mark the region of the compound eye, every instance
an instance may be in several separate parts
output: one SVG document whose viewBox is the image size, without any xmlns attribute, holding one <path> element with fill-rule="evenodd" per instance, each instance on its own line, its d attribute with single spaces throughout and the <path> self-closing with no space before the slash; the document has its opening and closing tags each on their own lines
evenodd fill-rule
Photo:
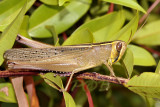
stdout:
<svg viewBox="0 0 160 107">
<path fill-rule="evenodd" d="M 116 50 L 119 52 L 120 52 L 122 47 L 122 43 L 120 42 L 118 42 L 116 46 Z"/>
</svg>

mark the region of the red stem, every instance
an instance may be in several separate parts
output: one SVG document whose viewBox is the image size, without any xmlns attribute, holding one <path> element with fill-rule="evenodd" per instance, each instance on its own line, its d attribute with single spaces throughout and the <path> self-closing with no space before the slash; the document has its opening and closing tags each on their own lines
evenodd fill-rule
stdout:
<svg viewBox="0 0 160 107">
<path fill-rule="evenodd" d="M 139 45 L 144 48 L 150 52 L 158 55 L 159 56 L 160 56 L 160 52 L 157 51 L 153 49 L 143 45 Z"/>
<path fill-rule="evenodd" d="M 0 78 L 5 77 L 12 77 L 25 76 L 38 75 L 40 73 L 38 72 L 13 72 L 6 70 L 4 71 L 0 71 Z"/>
<path fill-rule="evenodd" d="M 82 79 L 78 79 L 83 86 L 84 84 L 84 89 L 85 89 L 88 100 L 89 104 L 89 107 L 94 107 L 93 102 L 90 91 L 89 90 L 84 80 Z"/>
<path fill-rule="evenodd" d="M 107 13 L 108 14 L 114 11 L 114 5 L 115 4 L 111 3 L 109 9 Z"/>
<path fill-rule="evenodd" d="M 36 94 L 36 91 L 34 81 L 32 76 L 26 76 L 25 75 L 24 80 L 26 87 L 29 98 L 30 104 L 31 107 L 39 107 L 39 103 L 38 98 Z"/>
<path fill-rule="evenodd" d="M 67 36 L 65 32 L 64 31 L 63 35 L 62 35 L 64 40 L 68 39 L 67 38 Z"/>
<path fill-rule="evenodd" d="M 36 2 L 35 1 L 34 6 L 38 7 L 43 3 L 37 2 Z"/>
</svg>

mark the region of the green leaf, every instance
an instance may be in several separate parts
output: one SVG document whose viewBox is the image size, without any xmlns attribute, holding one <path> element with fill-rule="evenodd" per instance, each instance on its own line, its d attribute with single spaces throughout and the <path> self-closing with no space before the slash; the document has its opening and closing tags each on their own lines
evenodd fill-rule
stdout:
<svg viewBox="0 0 160 107">
<path fill-rule="evenodd" d="M 18 15 L 15 19 L 4 31 L 0 37 L 0 47 L 1 45 L 0 50 L 0 65 L 2 64 L 4 60 L 3 57 L 3 53 L 7 50 L 11 48 L 12 48 L 12 47 L 14 43 L 20 27 L 23 20 L 23 17 L 25 13 L 26 4 L 25 4 Z"/>
<path fill-rule="evenodd" d="M 54 27 L 55 26 L 46 26 L 46 27 L 51 33 L 53 37 L 54 45 L 55 46 L 60 46 L 59 41 L 59 39 Z"/>
<path fill-rule="evenodd" d="M 86 13 L 90 6 L 91 2 L 91 0 L 73 0 L 69 3 L 68 3 L 64 6 L 63 7 L 55 6 L 42 5 L 37 9 L 34 12 L 31 16 L 29 25 L 29 32 L 30 36 L 38 38 L 42 38 L 51 37 L 51 33 L 44 27 L 47 25 L 53 25 L 55 27 L 55 31 L 59 34 L 63 32 L 69 28 L 74 24 Z"/>
<path fill-rule="evenodd" d="M 27 38 L 31 39 L 31 38 L 28 34 L 28 26 L 29 22 L 28 24 L 29 20 L 29 16 L 25 15 L 27 16 L 24 16 L 23 21 L 20 28 L 19 33 L 21 35 L 22 35 Z"/>
<path fill-rule="evenodd" d="M 153 46 L 158 45 L 160 45 L 160 29 L 159 31 L 160 20 L 156 20 L 158 21 L 153 21 L 145 25 L 144 28 L 140 29 L 135 36 L 133 40 L 134 43 L 140 44 Z"/>
<path fill-rule="evenodd" d="M 128 81 L 127 86 L 128 84 L 128 89 L 129 89 L 134 92 L 142 96 L 153 98 L 160 98 L 160 82 L 157 81 L 160 81 L 160 74 L 148 72 L 144 72 L 146 73 L 143 73 L 139 76 L 135 76 Z"/>
<path fill-rule="evenodd" d="M 115 63 L 115 64 L 112 65 L 114 71 L 116 75 L 116 76 L 121 77 L 128 78 L 129 77 L 126 67 L 125 69 L 125 65 L 121 63 L 121 59 L 120 61 Z M 109 71 L 108 70 L 108 72 L 109 72 Z"/>
<path fill-rule="evenodd" d="M 0 101 L 4 102 L 15 103 L 17 102 L 13 87 L 11 83 L 0 83 Z"/>
<path fill-rule="evenodd" d="M 68 38 L 63 44 L 64 45 L 72 45 L 86 43 L 93 43 L 93 36 L 91 32 L 87 29 L 84 29 L 80 30 L 80 31 L 75 34 L 77 35 L 73 35 Z"/>
<path fill-rule="evenodd" d="M 94 16 L 95 17 L 96 16 L 100 16 L 107 13 L 109 9 L 109 4 L 105 3 L 107 2 L 102 2 L 96 1 L 97 3 L 96 2 L 94 6 L 93 4 L 92 7 L 90 9 L 90 14 Z M 98 5 L 97 4 L 98 2 Z"/>
<path fill-rule="evenodd" d="M 127 25 L 126 25 L 116 34 L 112 36 L 109 40 L 111 41 L 116 40 L 122 40 L 126 42 L 126 43 L 130 42 L 129 39 L 132 38 L 132 37 L 136 31 L 138 26 L 139 16 L 138 11 L 136 15 Z"/>
<path fill-rule="evenodd" d="M 45 82 L 49 85 L 58 90 L 62 89 L 63 90 L 64 89 L 63 84 L 61 78 L 57 75 L 53 73 L 47 73 L 43 75 L 40 76 L 43 78 L 44 78 Z M 55 77 L 55 75 L 56 75 L 56 76 Z"/>
<path fill-rule="evenodd" d="M 142 7 L 146 10 L 148 10 L 149 6 L 149 4 L 147 0 L 141 0 L 140 3 Z"/>
<path fill-rule="evenodd" d="M 59 6 L 60 6 L 64 5 L 64 3 L 69 1 L 71 0 L 59 0 Z"/>
<path fill-rule="evenodd" d="M 110 41 L 117 40 L 122 40 L 126 42 L 127 43 L 129 43 L 130 38 L 132 38 L 132 37 L 136 31 L 137 30 L 139 17 L 138 12 L 135 17 L 126 25 L 116 34 L 109 38 Z M 122 66 L 126 69 L 127 73 L 127 77 L 128 76 L 130 77 L 132 73 L 133 69 L 133 64 L 134 62 L 133 55 L 132 51 L 128 48 L 125 53 L 125 54 L 120 62 Z"/>
<path fill-rule="evenodd" d="M 138 10 L 144 13 L 146 13 L 146 11 L 137 3 L 133 0 L 102 0 L 105 1 L 110 2 L 116 4 L 122 5 L 128 7 Z"/>
<path fill-rule="evenodd" d="M 133 64 L 134 62 L 133 55 L 132 51 L 128 48 L 125 53 L 123 57 L 122 56 L 122 60 L 120 60 L 120 62 L 126 70 L 129 77 L 129 79 L 131 75 L 133 70 Z"/>
<path fill-rule="evenodd" d="M 43 82 L 42 83 L 37 86 L 39 87 L 36 87 L 36 91 L 43 93 L 43 95 L 48 96 L 46 97 L 50 99 L 47 99 L 43 96 L 38 97 L 38 98 L 41 103 L 42 100 L 40 100 L 42 97 L 43 100 L 43 102 L 45 102 L 46 104 L 46 101 L 48 106 L 46 107 L 54 107 L 55 105 L 56 103 L 57 105 L 57 101 L 59 98 L 63 98 L 61 97 L 61 93 L 58 93 L 60 92 L 56 90 L 52 87 L 47 84 L 48 83 Z M 41 86 L 43 87 L 40 87 Z"/>
<path fill-rule="evenodd" d="M 134 58 L 134 65 L 147 66 L 152 66 L 156 65 L 155 59 L 153 57 L 149 52 L 142 48 L 134 45 L 129 45 L 128 48 L 132 51 Z"/>
<path fill-rule="evenodd" d="M 27 4 L 25 12 L 30 8 L 35 1 L 36 0 L 5 0 L 2 2 L 0 2 L 0 31 L 3 31 L 16 17 L 20 11 L 26 1 L 27 1 Z"/>
<path fill-rule="evenodd" d="M 83 29 L 87 29 L 93 33 L 94 39 L 95 41 L 93 42 L 101 42 L 108 41 L 111 36 L 118 32 L 123 25 L 125 20 L 124 16 L 126 16 L 123 13 L 123 11 L 118 11 L 120 12 L 114 12 L 103 16 L 92 20 L 82 25 L 74 32 L 73 33 L 71 36 L 71 37 L 74 36 L 76 37 L 77 33 L 78 33 Z M 120 19 L 122 20 L 119 20 Z"/>
<path fill-rule="evenodd" d="M 160 60 L 156 68 L 155 73 L 159 73 L 160 75 Z"/>
<path fill-rule="evenodd" d="M 86 93 L 85 93 L 83 88 L 80 88 L 74 97 L 74 101 L 76 102 L 76 107 L 83 107 L 83 104 L 84 106 L 87 101 L 87 98 Z M 77 84 L 76 87 L 78 87 Z M 79 87 L 80 87 L 80 86 L 79 85 Z"/>
<path fill-rule="evenodd" d="M 58 0 L 39 0 L 42 2 L 49 5 L 58 5 Z"/>
<path fill-rule="evenodd" d="M 64 97 L 66 105 L 66 107 L 76 107 L 76 105 L 71 95 L 67 92 L 63 92 Z"/>
<path fill-rule="evenodd" d="M 127 9 L 123 9 L 124 13 L 126 17 L 126 20 L 132 20 L 132 19 L 135 15 L 135 13 L 131 12 Z"/>
<path fill-rule="evenodd" d="M 144 97 L 145 103 L 146 101 L 146 106 L 149 107 L 154 107 L 155 103 L 155 100 L 152 98 L 148 97 Z"/>
</svg>

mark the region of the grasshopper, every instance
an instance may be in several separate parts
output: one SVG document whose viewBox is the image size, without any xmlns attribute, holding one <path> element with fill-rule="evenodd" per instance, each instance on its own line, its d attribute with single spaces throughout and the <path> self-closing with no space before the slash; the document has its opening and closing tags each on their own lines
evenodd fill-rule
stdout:
<svg viewBox="0 0 160 107">
<path fill-rule="evenodd" d="M 68 46 L 46 47 L 47 48 L 19 48 L 7 50 L 4 54 L 4 58 L 5 58 L 7 62 L 8 70 L 22 71 L 29 70 L 41 71 L 43 72 L 48 71 L 46 72 L 54 71 L 62 73 L 70 74 L 70 78 L 65 88 L 65 92 L 66 91 L 74 74 L 84 70 L 98 66 L 102 64 L 105 64 L 109 70 L 112 76 L 116 76 L 115 75 L 112 68 L 112 64 L 120 60 L 124 53 L 127 47 L 127 43 L 123 42 L 125 41 L 115 40 L 117 41 L 106 42 L 87 44 L 76 45 Z"/>
</svg>

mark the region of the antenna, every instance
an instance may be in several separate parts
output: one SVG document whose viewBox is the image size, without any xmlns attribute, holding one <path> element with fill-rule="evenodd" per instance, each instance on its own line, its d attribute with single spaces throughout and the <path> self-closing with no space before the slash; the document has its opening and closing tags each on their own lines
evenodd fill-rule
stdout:
<svg viewBox="0 0 160 107">
<path fill-rule="evenodd" d="M 129 44 L 132 39 L 131 36 L 132 38 L 132 29 L 131 32 L 128 42 L 126 43 Z"/>
<path fill-rule="evenodd" d="M 134 37 L 143 27 L 146 23 L 148 18 L 148 16 L 145 21 L 135 33 L 133 36 Z M 131 42 L 132 38 L 131 39 L 132 35 L 132 29 L 131 32 L 129 39 L 127 43 L 128 44 Z"/>
</svg>

